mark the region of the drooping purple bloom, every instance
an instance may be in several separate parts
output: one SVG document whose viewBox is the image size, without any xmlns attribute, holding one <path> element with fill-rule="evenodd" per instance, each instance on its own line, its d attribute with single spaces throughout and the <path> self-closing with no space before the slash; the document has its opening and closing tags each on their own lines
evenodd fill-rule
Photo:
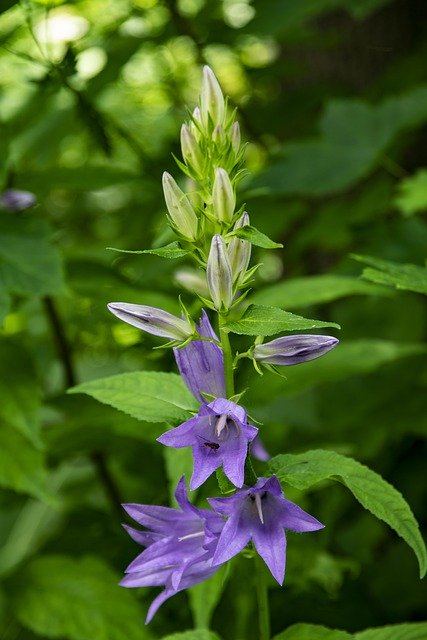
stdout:
<svg viewBox="0 0 427 640">
<path fill-rule="evenodd" d="M 14 189 L 9 189 L 0 194 L 0 205 L 9 211 L 14 212 L 24 210 L 36 204 L 37 200 L 36 196 L 32 192 Z"/>
<path fill-rule="evenodd" d="M 263 364 L 286 366 L 294 365 L 306 362 L 317 358 L 323 355 L 335 347 L 339 341 L 337 338 L 329 336 L 304 334 L 296 335 L 284 336 L 263 344 L 256 345 L 253 352 L 253 357 Z"/>
<path fill-rule="evenodd" d="M 282 585 L 284 579 L 286 558 L 286 540 L 284 529 L 289 529 L 298 532 L 314 531 L 325 527 L 320 522 L 284 497 L 280 484 L 276 476 L 268 478 L 259 478 L 256 484 L 252 487 L 239 490 L 230 497 L 207 499 L 217 513 L 229 517 L 220 535 L 213 560 L 213 564 L 222 564 L 237 554 L 252 540 L 257 551 L 267 565 L 275 579 Z"/>
<path fill-rule="evenodd" d="M 178 448 L 191 446 L 193 451 L 194 467 L 190 485 L 191 490 L 198 488 L 214 471 L 222 465 L 225 474 L 235 486 L 242 487 L 244 480 L 244 468 L 249 444 L 257 436 L 258 429 L 247 423 L 247 415 L 243 407 L 223 398 L 217 398 L 211 403 L 202 405 L 197 415 L 177 427 L 162 434 L 157 440 L 167 446 Z"/>
<path fill-rule="evenodd" d="M 129 303 L 115 302 L 107 304 L 108 310 L 121 320 L 129 324 L 150 334 L 174 340 L 185 340 L 191 336 L 194 332 L 193 326 L 186 320 L 173 315 L 161 309 L 149 306 Z"/>
<path fill-rule="evenodd" d="M 217 397 L 222 397 L 226 396 L 225 389 L 224 358 L 222 350 L 216 343 L 200 340 L 193 340 L 183 348 L 174 348 L 174 353 L 177 365 L 181 375 L 189 389 L 200 402 L 205 403 L 206 401 L 201 392 Z M 203 309 L 199 325 L 196 328 L 199 335 L 218 340 L 206 313 Z"/>
<path fill-rule="evenodd" d="M 207 579 L 219 569 L 218 563 L 213 567 L 212 560 L 218 538 L 224 524 L 223 517 L 210 510 L 198 509 L 189 502 L 184 478 L 180 479 L 176 489 L 175 496 L 180 508 L 176 509 L 167 507 L 135 504 L 127 504 L 123 505 L 130 517 L 143 526 L 147 527 L 147 531 L 141 531 L 125 525 L 125 529 L 134 540 L 146 548 L 126 569 L 126 575 L 120 584 L 125 587 L 144 587 L 163 586 L 164 590 L 154 599 L 148 611 L 146 623 L 149 623 L 161 605 L 169 598 L 181 591 Z"/>
</svg>

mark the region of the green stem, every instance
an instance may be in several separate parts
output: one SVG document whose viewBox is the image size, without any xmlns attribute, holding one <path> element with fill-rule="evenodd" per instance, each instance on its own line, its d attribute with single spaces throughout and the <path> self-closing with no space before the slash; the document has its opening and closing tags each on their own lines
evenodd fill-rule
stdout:
<svg viewBox="0 0 427 640">
<path fill-rule="evenodd" d="M 262 559 L 256 553 L 255 558 L 256 572 L 255 576 L 258 605 L 259 639 L 260 640 L 270 640 L 270 617 L 269 610 L 268 593 L 265 578 L 265 570 Z"/>
<path fill-rule="evenodd" d="M 234 385 L 233 356 L 228 333 L 224 328 L 227 321 L 227 317 L 219 313 L 219 327 L 220 339 L 223 352 L 224 360 L 225 381 L 227 398 L 231 397 L 235 394 Z"/>
</svg>

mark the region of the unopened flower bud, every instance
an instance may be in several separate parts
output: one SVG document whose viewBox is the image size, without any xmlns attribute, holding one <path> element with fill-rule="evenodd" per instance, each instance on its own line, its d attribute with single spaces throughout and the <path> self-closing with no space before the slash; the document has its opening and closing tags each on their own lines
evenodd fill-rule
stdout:
<svg viewBox="0 0 427 640">
<path fill-rule="evenodd" d="M 233 217 L 236 201 L 234 191 L 228 174 L 226 170 L 222 168 L 217 168 L 215 171 L 215 175 L 212 194 L 212 204 L 214 214 L 217 220 L 221 222 L 230 223 Z"/>
<path fill-rule="evenodd" d="M 225 309 L 229 309 L 232 303 L 233 297 L 233 288 L 232 273 L 225 243 L 223 239 L 219 234 L 215 234 L 212 239 L 211 247 L 207 264 L 207 282 L 211 298 L 217 310 Z"/>
<path fill-rule="evenodd" d="M 22 211 L 36 204 L 37 200 L 35 195 L 32 192 L 14 189 L 9 189 L 0 194 L 0 206 L 11 212 Z"/>
<path fill-rule="evenodd" d="M 187 290 L 200 295 L 206 298 L 209 296 L 209 292 L 206 279 L 205 274 L 191 269 L 180 269 L 174 272 L 174 277 L 177 283 Z"/>
<path fill-rule="evenodd" d="M 332 349 L 338 344 L 339 340 L 334 337 L 329 336 L 304 334 L 302 335 L 293 335 L 281 337 L 267 343 L 254 346 L 253 357 L 257 360 L 264 364 L 287 366 L 303 363 L 317 358 L 323 355 Z"/>
<path fill-rule="evenodd" d="M 250 261 L 251 253 L 251 243 L 238 237 L 233 237 L 228 246 L 228 255 L 233 276 L 233 282 L 243 279 Z M 250 225 L 250 221 L 248 213 L 244 212 L 234 225 L 234 230 Z"/>
<path fill-rule="evenodd" d="M 178 233 L 184 238 L 189 241 L 193 241 L 197 238 L 198 224 L 198 220 L 195 212 L 188 198 L 179 187 L 173 178 L 169 173 L 164 172 L 162 180 L 165 200 L 172 223 Z"/>
<path fill-rule="evenodd" d="M 241 139 L 240 127 L 238 122 L 237 121 L 231 126 L 230 137 L 231 143 L 233 150 L 236 154 L 238 153 L 240 149 Z"/>
<path fill-rule="evenodd" d="M 216 77 L 212 70 L 208 66 L 204 66 L 203 71 L 203 76 L 200 103 L 200 110 L 202 123 L 207 129 L 210 117 L 214 127 L 223 124 L 225 113 L 225 103 L 223 93 Z"/>
<path fill-rule="evenodd" d="M 223 141 L 224 143 L 225 135 L 224 129 L 222 125 L 217 125 L 214 129 L 212 133 L 212 140 L 217 144 L 221 144 Z"/>
<path fill-rule="evenodd" d="M 204 162 L 202 153 L 195 137 L 187 124 L 183 124 L 181 128 L 181 133 L 180 137 L 182 154 L 183 158 L 187 165 L 194 169 L 199 174 L 203 174 Z"/>
<path fill-rule="evenodd" d="M 129 324 L 150 334 L 174 340 L 184 341 L 194 333 L 194 327 L 186 320 L 173 315 L 161 309 L 149 306 L 128 303 L 112 302 L 107 305 L 108 309 L 121 320 Z"/>
</svg>

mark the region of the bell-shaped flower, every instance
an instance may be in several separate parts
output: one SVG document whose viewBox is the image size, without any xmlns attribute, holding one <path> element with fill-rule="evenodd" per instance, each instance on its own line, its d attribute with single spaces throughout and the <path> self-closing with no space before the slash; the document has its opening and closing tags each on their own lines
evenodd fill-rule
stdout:
<svg viewBox="0 0 427 640">
<path fill-rule="evenodd" d="M 253 351 L 253 358 L 263 364 L 286 366 L 294 365 L 306 362 L 317 358 L 323 355 L 332 349 L 338 344 L 339 340 L 335 337 L 319 335 L 301 334 L 303 335 L 291 335 L 278 338 L 267 343 L 256 345 Z"/>
<path fill-rule="evenodd" d="M 175 359 L 180 373 L 187 386 L 196 398 L 202 403 L 206 402 L 201 392 L 216 397 L 225 397 L 225 382 L 223 350 L 215 343 L 204 340 L 194 340 L 182 348 L 174 348 Z M 196 328 L 199 335 L 216 340 L 218 339 L 210 323 L 206 313 L 203 309 L 200 321 Z"/>
<path fill-rule="evenodd" d="M 217 398 L 212 403 L 202 405 L 197 415 L 177 427 L 162 434 L 157 440 L 167 446 L 177 448 L 192 447 L 194 462 L 194 467 L 190 485 L 191 490 L 198 488 L 214 471 L 222 465 L 225 474 L 235 486 L 242 487 L 244 480 L 244 469 L 249 443 L 257 436 L 258 429 L 247 423 L 247 415 L 243 407 L 223 398 Z"/>
<path fill-rule="evenodd" d="M 233 300 L 233 283 L 231 267 L 225 243 L 221 235 L 215 234 L 212 239 L 207 264 L 207 281 L 210 294 L 213 304 L 218 311 L 225 309 L 229 309 Z"/>
<path fill-rule="evenodd" d="M 252 540 L 258 554 L 262 557 L 275 579 L 282 585 L 284 579 L 286 558 L 286 539 L 284 528 L 297 532 L 315 531 L 324 527 L 319 521 L 304 511 L 294 503 L 285 498 L 277 477 L 273 476 L 269 478 L 259 478 L 257 482 L 253 487 L 243 488 L 230 497 L 208 499 L 209 503 L 216 512 L 228 518 L 219 538 L 212 564 L 222 564 L 236 555 Z"/>
<path fill-rule="evenodd" d="M 174 340 L 184 341 L 194 334 L 194 328 L 188 320 L 177 317 L 161 309 L 144 305 L 118 302 L 112 302 L 107 305 L 109 311 L 120 319 L 129 324 L 150 334 Z"/>
<path fill-rule="evenodd" d="M 180 479 L 175 494 L 180 509 L 158 506 L 135 504 L 127 504 L 123 505 L 129 516 L 139 524 L 147 528 L 144 532 L 125 525 L 125 529 L 134 540 L 146 548 L 126 569 L 126 575 L 120 584 L 125 587 L 146 587 L 163 586 L 164 590 L 153 601 L 148 611 L 146 623 L 150 622 L 160 606 L 169 598 L 179 592 L 207 579 L 219 569 L 218 565 L 212 566 L 212 560 L 219 534 L 224 526 L 224 518 L 210 510 L 198 509 L 189 502 L 184 478 Z"/>
</svg>

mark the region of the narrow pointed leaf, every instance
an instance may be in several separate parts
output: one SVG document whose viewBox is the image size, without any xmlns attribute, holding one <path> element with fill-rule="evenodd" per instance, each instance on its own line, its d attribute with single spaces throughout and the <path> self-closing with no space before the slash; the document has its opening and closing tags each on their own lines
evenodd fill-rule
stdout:
<svg viewBox="0 0 427 640">
<path fill-rule="evenodd" d="M 234 230 L 227 235 L 231 236 L 235 236 L 248 241 L 252 244 L 259 247 L 267 249 L 271 249 L 282 248 L 284 244 L 277 243 L 272 240 L 266 235 L 254 227 L 248 225 Z"/>
<path fill-rule="evenodd" d="M 309 451 L 303 454 L 289 454 L 277 456 L 271 460 L 269 464 L 271 472 L 275 474 L 284 482 L 299 489 L 306 489 L 323 480 L 337 480 L 346 486 L 363 506 L 377 517 L 385 522 L 398 533 L 413 550 L 418 559 L 421 578 L 425 575 L 427 568 L 427 551 L 419 530 L 419 527 L 409 506 L 400 493 L 377 473 L 353 459 L 334 452 L 319 449 Z"/>
<path fill-rule="evenodd" d="M 189 251 L 181 248 L 178 242 L 176 241 L 162 247 L 150 249 L 142 250 L 125 250 L 117 248 L 111 247 L 107 247 L 107 249 L 117 252 L 121 253 L 132 254 L 150 254 L 171 259 L 175 259 L 183 257 L 189 253 Z"/>
</svg>

